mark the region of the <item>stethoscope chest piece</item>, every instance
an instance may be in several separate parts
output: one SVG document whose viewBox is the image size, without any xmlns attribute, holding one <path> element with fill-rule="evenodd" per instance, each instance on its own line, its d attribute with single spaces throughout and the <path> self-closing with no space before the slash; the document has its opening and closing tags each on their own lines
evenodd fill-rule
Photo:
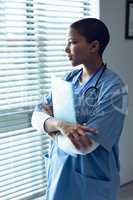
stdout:
<svg viewBox="0 0 133 200">
<path fill-rule="evenodd" d="M 85 91 L 82 95 L 82 98 L 85 100 L 86 106 L 94 106 L 98 100 L 98 98 L 100 90 L 97 88 L 95 87 L 91 87 Z"/>
</svg>

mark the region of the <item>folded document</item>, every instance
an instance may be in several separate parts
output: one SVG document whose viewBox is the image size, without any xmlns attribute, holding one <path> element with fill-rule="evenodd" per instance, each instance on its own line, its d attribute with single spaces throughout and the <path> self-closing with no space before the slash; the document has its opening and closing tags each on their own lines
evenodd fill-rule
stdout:
<svg viewBox="0 0 133 200">
<path fill-rule="evenodd" d="M 74 103 L 74 97 L 72 85 L 71 83 L 63 80 L 59 78 L 52 78 L 52 94 L 53 106 L 54 116 L 57 120 L 58 119 L 73 123 L 76 123 L 76 117 Z M 76 154 L 85 154 L 89 153 L 93 148 L 94 150 L 97 146 L 97 144 L 92 146 L 92 149 L 89 147 L 86 149 L 82 149 L 78 150 L 73 144 L 69 138 L 62 133 L 58 135 L 58 134 L 54 136 L 54 140 L 57 144 L 60 149 L 61 149 L 66 153 L 73 156 L 76 156 Z"/>
<path fill-rule="evenodd" d="M 53 108 L 54 116 L 57 120 L 58 119 L 73 123 L 76 123 L 76 117 L 74 103 L 74 99 L 73 90 L 71 82 L 66 81 L 56 77 L 52 78 L 52 94 Z"/>
</svg>

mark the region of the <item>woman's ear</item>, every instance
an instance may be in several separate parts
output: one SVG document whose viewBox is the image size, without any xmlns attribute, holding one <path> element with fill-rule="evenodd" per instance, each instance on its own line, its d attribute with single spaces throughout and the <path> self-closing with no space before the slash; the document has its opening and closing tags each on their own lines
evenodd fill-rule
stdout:
<svg viewBox="0 0 133 200">
<path fill-rule="evenodd" d="M 95 40 L 91 42 L 90 52 L 91 51 L 93 53 L 98 52 L 100 47 L 100 44 L 98 40 Z"/>
</svg>

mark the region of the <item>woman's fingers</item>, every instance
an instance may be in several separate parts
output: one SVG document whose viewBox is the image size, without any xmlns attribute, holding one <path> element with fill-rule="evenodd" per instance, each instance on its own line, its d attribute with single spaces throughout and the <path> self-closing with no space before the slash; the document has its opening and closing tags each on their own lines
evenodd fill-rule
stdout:
<svg viewBox="0 0 133 200">
<path fill-rule="evenodd" d="M 78 127 L 76 131 L 78 133 L 75 135 L 80 136 L 84 136 L 86 131 L 87 130 L 85 130 L 80 127 Z"/>
<path fill-rule="evenodd" d="M 90 128 L 85 126 L 79 125 L 78 125 L 76 130 L 74 134 L 75 134 L 75 137 L 81 136 L 85 136 L 87 132 L 95 133 L 99 133 L 98 132 L 96 128 Z"/>
<path fill-rule="evenodd" d="M 81 136 L 80 139 L 79 139 L 82 145 L 82 149 L 83 147 L 84 149 L 92 145 L 92 141 L 86 136 Z"/>
<path fill-rule="evenodd" d="M 98 133 L 98 130 L 95 128 L 88 127 L 83 125 L 80 125 L 80 126 L 83 130 L 88 131 L 94 133 Z"/>
<path fill-rule="evenodd" d="M 69 135 L 69 138 L 73 144 L 77 149 L 81 149 L 82 145 L 81 147 L 81 142 L 77 139 L 71 135 Z"/>
<path fill-rule="evenodd" d="M 63 121 L 60 121 L 59 125 L 58 123 L 58 129 L 70 139 L 74 146 L 78 149 L 85 149 L 93 144 L 92 143 L 92 142 L 88 137 L 86 133 L 89 131 L 93 132 L 91 133 L 96 133 L 97 131 L 97 129 L 93 128 L 89 128 L 85 126 L 78 124 L 71 124 Z"/>
<path fill-rule="evenodd" d="M 97 129 L 93 128 L 91 128 L 78 124 L 73 124 L 62 121 L 60 121 L 62 122 L 58 124 L 58 129 L 62 132 L 68 137 L 74 136 L 73 137 L 73 138 L 77 139 L 81 136 L 85 136 L 87 132 L 97 133 Z"/>
<path fill-rule="evenodd" d="M 85 149 L 91 146 L 92 145 L 92 141 L 86 136 L 80 136 L 77 138 L 76 138 L 71 135 L 70 134 L 69 138 L 75 147 L 80 150 L 81 149 Z"/>
</svg>

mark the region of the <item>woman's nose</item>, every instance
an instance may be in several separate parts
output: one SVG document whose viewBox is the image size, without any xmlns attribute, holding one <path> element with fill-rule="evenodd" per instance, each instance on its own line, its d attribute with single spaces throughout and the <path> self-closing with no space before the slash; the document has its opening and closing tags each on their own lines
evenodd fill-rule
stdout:
<svg viewBox="0 0 133 200">
<path fill-rule="evenodd" d="M 68 44 L 65 48 L 65 52 L 68 53 L 70 53 L 70 49 Z"/>
</svg>

